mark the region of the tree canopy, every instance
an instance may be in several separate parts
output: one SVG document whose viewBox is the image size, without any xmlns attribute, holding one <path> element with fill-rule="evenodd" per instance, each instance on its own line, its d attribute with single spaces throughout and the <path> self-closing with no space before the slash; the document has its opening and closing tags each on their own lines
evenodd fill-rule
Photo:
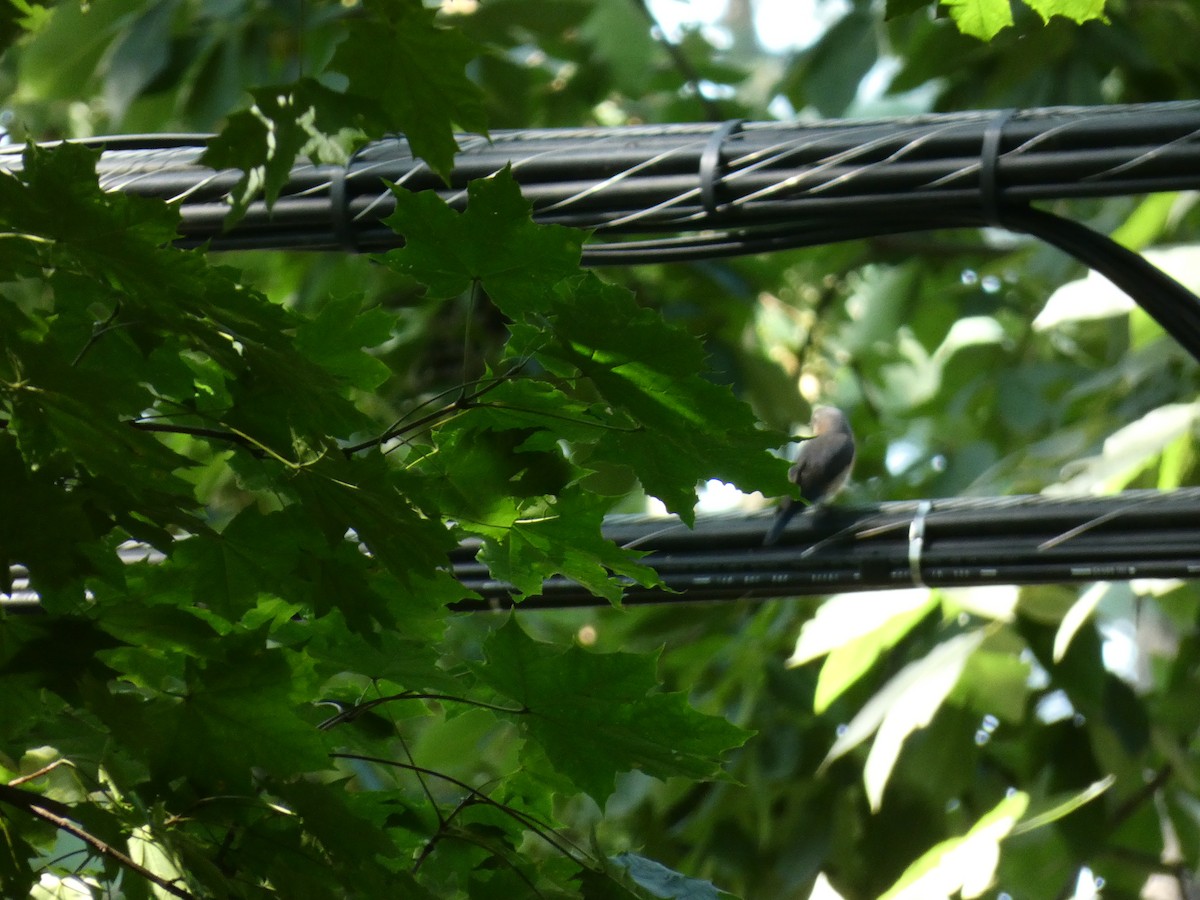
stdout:
<svg viewBox="0 0 1200 900">
<path fill-rule="evenodd" d="M 1196 480 L 1197 366 L 1147 315 L 1037 241 L 986 229 L 860 240 L 795 252 L 593 271 L 579 266 L 586 232 L 536 222 L 509 171 L 471 182 L 464 211 L 398 184 L 389 223 L 405 245 L 378 255 L 187 250 L 177 247 L 178 205 L 100 190 L 94 147 L 54 139 L 211 130 L 205 162 L 244 173 L 228 206 L 232 224 L 255 197 L 274 199 L 297 158 L 343 163 L 362 142 L 398 131 L 440 176 L 453 171 L 457 131 L 1152 101 L 1194 96 L 1200 73 L 1187 40 L 1198 14 L 1188 5 L 847 2 L 814 6 L 829 25 L 809 42 L 765 50 L 768 3 L 733 0 L 707 18 L 675 23 L 682 5 L 631 0 L 532 0 L 219 3 L 214 0 L 13 1 L 0 21 L 2 125 L 25 154 L 19 175 L 0 175 L 0 589 L 37 591 L 37 612 L 0 618 L 0 894 L 15 897 L 971 897 L 1189 897 L 1200 847 L 1196 691 L 1200 590 L 1178 581 L 889 593 L 625 610 L 623 589 L 658 582 L 640 551 L 603 538 L 604 515 L 658 504 L 691 523 L 705 482 L 778 497 L 790 490 L 779 450 L 820 400 L 846 409 L 860 438 L 857 474 L 845 501 L 1181 487 Z M 1195 195 L 1183 192 L 1055 204 L 1197 286 Z M 469 596 L 447 561 L 464 541 L 520 601 L 562 574 L 610 604 L 593 609 L 456 614 L 448 606 Z"/>
</svg>

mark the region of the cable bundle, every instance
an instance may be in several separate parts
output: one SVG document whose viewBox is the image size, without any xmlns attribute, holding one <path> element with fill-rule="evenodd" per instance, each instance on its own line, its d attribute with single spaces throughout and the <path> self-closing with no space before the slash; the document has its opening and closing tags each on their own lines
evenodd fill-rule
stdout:
<svg viewBox="0 0 1200 900">
<path fill-rule="evenodd" d="M 1200 101 L 1126 106 L 932 114 L 905 118 L 797 123 L 731 123 L 495 132 L 488 138 L 463 135 L 449 187 L 412 153 L 402 136 L 375 142 L 359 151 L 345 168 L 298 163 L 272 210 L 256 202 L 233 230 L 224 231 L 229 195 L 242 175 L 236 171 L 214 171 L 199 164 L 206 135 L 169 135 L 96 139 L 105 149 L 99 166 L 103 187 L 180 202 L 185 242 L 220 249 L 272 248 L 382 250 L 400 240 L 379 222 L 394 207 L 385 180 L 415 190 L 435 190 L 457 208 L 466 204 L 465 184 L 509 165 L 540 220 L 596 229 L 602 234 L 652 236 L 649 241 L 588 245 L 589 262 L 629 263 L 705 257 L 835 241 L 883 233 L 985 224 L 1000 207 L 1061 198 L 1109 196 L 1200 187 Z M 0 168 L 19 168 L 19 153 L 0 154 Z M 661 234 L 707 232 L 697 237 L 663 240 Z"/>
<path fill-rule="evenodd" d="M 590 228 L 600 237 L 584 246 L 584 263 L 602 265 L 699 260 L 924 230 L 992 225 L 1034 235 L 1069 253 L 1125 290 L 1200 361 L 1200 304 L 1190 292 L 1108 238 L 1031 206 L 1031 202 L 1200 188 L 1200 101 L 1122 106 L 944 114 L 857 121 L 701 124 L 497 132 L 489 137 L 462 136 L 450 185 L 444 184 L 399 137 L 368 144 L 344 167 L 297 164 L 272 209 L 256 201 L 232 229 L 225 230 L 230 194 L 243 176 L 236 170 L 214 171 L 200 164 L 206 135 L 158 135 L 95 139 L 104 149 L 98 167 L 103 188 L 169 200 L 181 208 L 181 244 L 216 249 L 338 249 L 355 252 L 388 249 L 402 240 L 380 222 L 395 208 L 388 184 L 437 192 L 456 208 L 466 206 L 466 184 L 510 166 L 538 220 Z M 16 147 L 0 151 L 0 171 L 20 169 L 21 156 Z"/>
<path fill-rule="evenodd" d="M 782 597 L 925 586 L 1008 585 L 1148 578 L 1194 578 L 1200 575 L 1200 488 L 1168 492 L 1130 491 L 1110 497 L 1061 499 L 1036 496 L 887 503 L 872 507 L 824 509 L 795 517 L 778 546 L 763 548 L 762 541 L 771 517 L 702 517 L 692 532 L 672 519 L 627 517 L 606 521 L 605 534 L 617 542 L 651 552 L 644 561 L 658 572 L 667 590 L 647 590 L 631 586 L 624 602 L 631 604 Z M 511 587 L 491 580 L 485 568 L 472 560 L 474 547 L 464 546 L 455 559 L 455 575 L 483 599 L 460 604 L 461 609 L 503 608 L 511 605 Z M 604 601 L 564 578 L 548 580 L 541 596 L 523 600 L 521 607 L 544 608 L 604 605 Z"/>
<path fill-rule="evenodd" d="M 885 503 L 869 507 L 830 507 L 795 517 L 777 546 L 761 546 L 772 515 L 700 517 L 692 531 L 672 517 L 618 516 L 606 520 L 604 534 L 616 543 L 649 552 L 645 560 L 662 578 L 665 589 L 649 590 L 630 585 L 624 602 L 630 604 L 710 601 L 797 596 L 924 586 L 1007 585 L 1157 578 L 1186 579 L 1200 577 L 1200 487 L 1167 492 L 1129 491 L 1109 497 L 1061 498 L 1034 496 Z M 512 586 L 495 580 L 477 557 L 479 541 L 467 541 L 451 556 L 454 575 L 481 598 L 456 604 L 461 611 L 499 609 L 512 606 Z M 521 601 L 522 608 L 602 607 L 608 603 L 573 581 L 558 576 L 546 582 L 541 595 Z M 13 592 L 0 596 L 0 607 L 9 612 L 39 611 L 37 595 L 29 588 L 23 567 L 12 568 Z M 119 550 L 125 564 L 158 564 L 165 556 L 143 544 L 130 543 Z"/>
</svg>

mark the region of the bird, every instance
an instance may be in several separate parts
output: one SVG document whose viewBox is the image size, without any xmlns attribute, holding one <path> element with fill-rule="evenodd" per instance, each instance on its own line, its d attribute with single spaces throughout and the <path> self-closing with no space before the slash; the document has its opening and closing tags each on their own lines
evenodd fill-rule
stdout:
<svg viewBox="0 0 1200 900">
<path fill-rule="evenodd" d="M 763 546 L 772 546 L 777 542 L 787 524 L 795 513 L 804 506 L 814 507 L 832 498 L 842 488 L 849 476 L 855 459 L 855 442 L 849 421 L 840 409 L 830 406 L 818 406 L 813 411 L 810 428 L 814 435 L 802 443 L 794 464 L 789 471 L 789 479 L 800 487 L 801 502 L 786 496 L 778 508 L 775 519 L 763 542 Z"/>
</svg>

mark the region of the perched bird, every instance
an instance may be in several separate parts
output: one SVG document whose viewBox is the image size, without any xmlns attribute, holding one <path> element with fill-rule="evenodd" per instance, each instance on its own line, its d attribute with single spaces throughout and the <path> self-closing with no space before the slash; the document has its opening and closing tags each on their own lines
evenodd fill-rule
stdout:
<svg viewBox="0 0 1200 900">
<path fill-rule="evenodd" d="M 855 458 L 855 445 L 852 430 L 844 413 L 835 407 L 821 406 L 814 409 L 810 427 L 814 435 L 801 445 L 796 461 L 789 471 L 789 479 L 800 487 L 801 503 L 788 496 L 782 500 L 771 528 L 764 539 L 764 546 L 772 546 L 777 542 L 787 523 L 797 511 L 805 505 L 814 506 L 833 497 L 842 487 L 850 474 Z"/>
</svg>

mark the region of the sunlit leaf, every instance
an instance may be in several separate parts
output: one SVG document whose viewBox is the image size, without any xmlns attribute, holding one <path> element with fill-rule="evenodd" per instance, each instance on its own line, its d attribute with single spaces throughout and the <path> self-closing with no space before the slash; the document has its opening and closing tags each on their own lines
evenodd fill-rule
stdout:
<svg viewBox="0 0 1200 900">
<path fill-rule="evenodd" d="M 1081 24 L 1085 22 L 1097 20 L 1108 22 L 1104 13 L 1105 7 L 1105 0 L 1025 0 L 1028 5 L 1036 11 L 1046 23 L 1054 16 L 1061 16 Z"/>
<path fill-rule="evenodd" d="M 1105 438 L 1101 454 L 1081 459 L 1064 471 L 1064 480 L 1046 492 L 1055 494 L 1106 493 L 1122 489 L 1139 473 L 1154 462 L 1171 443 L 1193 430 L 1200 415 L 1200 405 L 1193 403 L 1174 403 L 1154 409 Z"/>
<path fill-rule="evenodd" d="M 1066 653 L 1072 639 L 1081 626 L 1089 619 L 1104 596 L 1106 587 L 1102 584 L 1096 584 L 1087 589 L 1071 607 L 1063 618 L 1054 639 L 1053 658 L 1055 663 L 1061 662 Z"/>
<path fill-rule="evenodd" d="M 1013 829 L 1012 834 L 1021 834 L 1041 828 L 1068 815 L 1080 807 L 1099 797 L 1114 785 L 1116 776 L 1110 775 L 1093 783 L 1083 790 L 1061 799 L 1053 799 L 1033 805 L 1037 812 L 1022 819 Z"/>
<path fill-rule="evenodd" d="M 867 672 L 880 656 L 900 640 L 937 605 L 937 600 L 926 590 L 913 590 L 905 592 L 891 592 L 887 597 L 857 594 L 834 597 L 822 604 L 814 618 L 805 623 L 788 665 L 799 666 L 827 653 L 828 657 L 822 666 L 814 699 L 814 711 L 821 714 L 840 695 Z M 873 605 L 884 610 L 880 616 L 863 615 L 864 608 Z"/>
<path fill-rule="evenodd" d="M 969 658 L 982 642 L 987 632 L 981 629 L 958 635 L 939 644 L 923 658 L 906 666 L 864 705 L 840 735 L 825 757 L 823 767 L 844 755 L 878 731 L 864 767 L 864 782 L 872 809 L 879 809 L 883 793 L 904 741 L 914 731 L 928 724 L 956 684 Z"/>
<path fill-rule="evenodd" d="M 967 900 L 980 896 L 991 886 L 999 859 L 1001 841 L 1010 834 L 1028 806 L 1029 795 L 1015 791 L 978 820 L 966 835 L 940 842 L 910 866 L 893 886 L 881 896 L 879 900 L 948 900 L 957 895 Z"/>
<path fill-rule="evenodd" d="M 1013 24 L 1011 9 L 1009 0 L 942 0 L 942 4 L 946 6 L 958 27 L 963 33 L 986 41 L 990 40 L 1005 28 Z"/>
</svg>

